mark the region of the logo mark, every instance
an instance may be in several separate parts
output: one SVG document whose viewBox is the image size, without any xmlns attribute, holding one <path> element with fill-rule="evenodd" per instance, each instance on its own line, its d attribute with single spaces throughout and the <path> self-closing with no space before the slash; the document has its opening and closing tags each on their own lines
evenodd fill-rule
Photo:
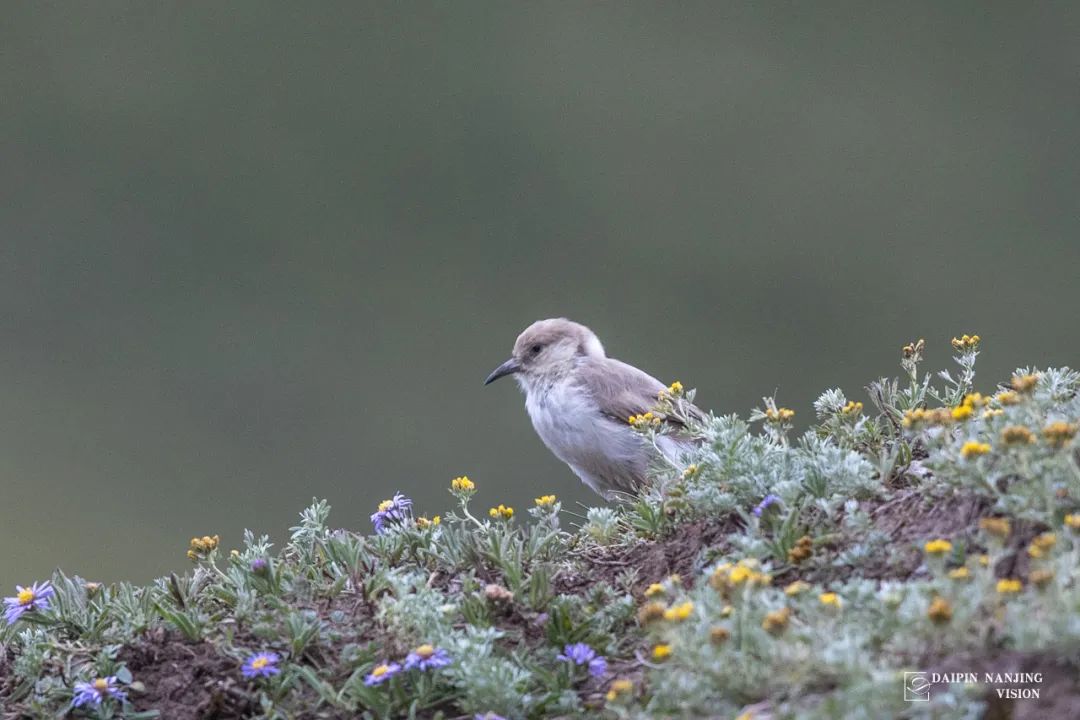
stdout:
<svg viewBox="0 0 1080 720">
<path fill-rule="evenodd" d="M 910 702 L 929 702 L 931 684 L 925 672 L 921 671 L 914 671 L 910 672 L 904 672 L 904 700 Z"/>
</svg>

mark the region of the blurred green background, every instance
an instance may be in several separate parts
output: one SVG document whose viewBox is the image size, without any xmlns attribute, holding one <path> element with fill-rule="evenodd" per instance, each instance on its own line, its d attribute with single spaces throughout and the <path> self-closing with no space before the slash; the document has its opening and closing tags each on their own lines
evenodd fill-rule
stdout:
<svg viewBox="0 0 1080 720">
<path fill-rule="evenodd" d="M 702 406 L 744 414 L 774 388 L 805 425 L 818 392 L 835 385 L 864 401 L 863 384 L 896 371 L 901 344 L 925 335 L 932 367 L 948 366 L 952 334 L 981 333 L 980 389 L 987 390 L 1019 364 L 1075 364 L 1080 170 L 1080 10 L 1065 3 L 548 4 L 472 3 L 287 4 L 213 3 L 7 3 L 0 31 L 0 189 L 0 589 L 42 578 L 55 566 L 99 580 L 144 579 L 182 568 L 189 537 L 220 532 L 225 548 L 237 546 L 245 526 L 279 537 L 313 495 L 331 499 L 335 524 L 367 531 L 375 503 L 400 489 L 425 513 L 449 508 L 448 480 L 466 473 L 480 486 L 479 502 L 527 506 L 538 493 L 558 493 L 569 507 L 598 501 L 536 439 L 513 383 L 480 386 L 526 324 L 561 314 L 593 326 L 612 355 L 698 389 Z"/>
</svg>

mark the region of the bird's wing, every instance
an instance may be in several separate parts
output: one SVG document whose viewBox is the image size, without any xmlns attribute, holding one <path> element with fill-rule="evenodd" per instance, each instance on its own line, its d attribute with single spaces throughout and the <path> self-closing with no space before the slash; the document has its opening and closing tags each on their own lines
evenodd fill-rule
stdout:
<svg viewBox="0 0 1080 720">
<path fill-rule="evenodd" d="M 588 358 L 578 369 L 582 384 L 592 395 L 602 414 L 620 423 L 627 423 L 630 416 L 650 411 L 656 406 L 659 392 L 667 387 L 657 379 L 635 367 L 611 358 Z M 682 424 L 672 418 L 667 418 L 670 423 Z M 697 408 L 691 408 L 696 416 L 701 414 Z"/>
</svg>

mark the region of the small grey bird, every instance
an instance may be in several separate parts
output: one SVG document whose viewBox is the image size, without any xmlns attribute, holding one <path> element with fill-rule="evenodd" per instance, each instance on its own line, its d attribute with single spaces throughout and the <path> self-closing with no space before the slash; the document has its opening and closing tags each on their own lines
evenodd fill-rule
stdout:
<svg viewBox="0 0 1080 720">
<path fill-rule="evenodd" d="M 680 454 L 689 447 L 689 440 L 673 434 L 658 435 L 656 449 L 630 426 L 629 417 L 647 412 L 657 403 L 658 395 L 666 386 L 658 380 L 635 367 L 606 356 L 602 344 L 590 328 L 563 318 L 537 321 L 524 330 L 515 342 L 511 358 L 497 367 L 485 380 L 485 385 L 512 373 L 526 395 L 526 408 L 536 432 L 554 455 L 567 464 L 586 485 L 608 500 L 633 492 L 644 482 L 647 468 L 657 449 L 671 462 L 678 465 Z M 690 406 L 691 412 L 699 414 L 699 410 Z"/>
</svg>

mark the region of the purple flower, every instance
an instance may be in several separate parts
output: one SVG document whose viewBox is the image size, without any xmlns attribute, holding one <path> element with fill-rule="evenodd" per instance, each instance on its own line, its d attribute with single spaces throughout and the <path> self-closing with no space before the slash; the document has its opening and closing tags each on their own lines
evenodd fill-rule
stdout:
<svg viewBox="0 0 1080 720">
<path fill-rule="evenodd" d="M 402 669 L 400 664 L 392 662 L 385 662 L 375 667 L 365 678 L 364 684 L 368 686 L 373 686 L 381 684 L 399 673 Z"/>
<path fill-rule="evenodd" d="M 586 643 L 567 644 L 562 654 L 557 656 L 558 660 L 573 662 L 576 666 L 586 665 L 589 672 L 593 677 L 600 677 L 607 671 L 606 659 L 599 655 Z"/>
<path fill-rule="evenodd" d="M 452 662 L 448 653 L 444 649 L 435 647 L 429 644 L 423 644 L 415 649 L 407 655 L 404 665 L 405 670 L 417 669 L 424 671 L 430 669 L 444 667 Z"/>
<path fill-rule="evenodd" d="M 36 581 L 31 587 L 16 586 L 17 590 L 16 596 L 4 598 L 5 610 L 5 620 L 8 625 L 14 624 L 26 611 L 40 611 L 50 608 L 49 599 L 53 596 L 55 591 L 49 582 L 45 581 L 39 585 Z"/>
<path fill-rule="evenodd" d="M 252 655 L 243 665 L 241 669 L 241 673 L 245 678 L 252 679 L 258 677 L 267 677 L 278 674 L 281 670 L 276 666 L 280 659 L 279 655 L 272 652 L 260 652 Z"/>
<path fill-rule="evenodd" d="M 769 494 L 754 508 L 753 513 L 755 516 L 760 518 L 765 510 L 770 506 L 781 501 L 781 500 L 776 494 Z"/>
<path fill-rule="evenodd" d="M 89 704 L 100 705 L 105 698 L 112 698 L 124 702 L 127 698 L 126 693 L 117 687 L 117 679 L 114 675 L 96 679 L 92 682 L 77 682 L 74 686 L 74 692 L 72 707 L 78 707 Z"/>
<path fill-rule="evenodd" d="M 269 570 L 269 563 L 267 559 L 263 557 L 256 557 L 250 561 L 250 570 L 257 575 L 266 575 Z"/>
<path fill-rule="evenodd" d="M 378 534 L 385 532 L 387 523 L 398 523 L 408 518 L 411 514 L 412 500 L 399 493 L 395 493 L 392 499 L 385 500 L 379 504 L 377 512 L 370 517 Z"/>
</svg>

